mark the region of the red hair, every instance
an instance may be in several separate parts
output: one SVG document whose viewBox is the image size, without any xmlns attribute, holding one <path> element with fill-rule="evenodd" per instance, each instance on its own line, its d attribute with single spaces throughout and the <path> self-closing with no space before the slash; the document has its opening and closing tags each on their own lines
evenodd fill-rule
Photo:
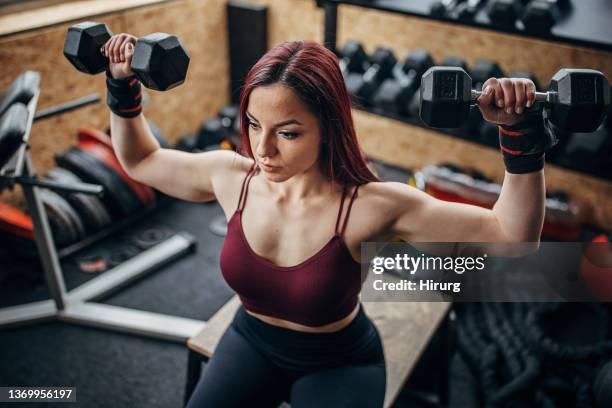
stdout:
<svg viewBox="0 0 612 408">
<path fill-rule="evenodd" d="M 279 83 L 291 89 L 319 120 L 321 132 L 321 142 L 319 160 L 323 174 L 330 180 L 348 184 L 359 185 L 378 180 L 368 167 L 364 156 L 359 146 L 354 127 L 351 110 L 351 101 L 341 73 L 336 55 L 326 48 L 314 42 L 306 41 L 287 41 L 268 51 L 249 71 L 241 94 L 240 107 L 240 118 L 243 149 L 249 158 L 254 158 L 248 138 L 248 121 L 246 112 L 250 94 L 257 87 Z"/>
</svg>

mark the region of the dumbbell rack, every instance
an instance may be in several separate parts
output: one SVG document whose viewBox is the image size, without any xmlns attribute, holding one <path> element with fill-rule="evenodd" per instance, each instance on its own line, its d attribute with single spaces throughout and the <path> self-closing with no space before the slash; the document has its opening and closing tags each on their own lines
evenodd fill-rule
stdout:
<svg viewBox="0 0 612 408">
<path fill-rule="evenodd" d="M 0 309 L 0 329 L 4 328 L 55 320 L 116 331 L 175 342 L 182 343 L 205 327 L 206 322 L 198 320 L 103 304 L 94 302 L 125 286 L 131 282 L 194 250 L 195 246 L 195 237 L 183 232 L 175 235 L 95 278 L 67 292 L 62 270 L 45 209 L 43 205 L 37 185 L 46 185 L 37 181 L 29 152 L 28 143 L 40 91 L 38 88 L 27 106 L 29 114 L 27 126 L 22 145 L 0 172 L 0 177 L 21 185 L 33 224 L 36 244 L 44 272 L 51 299 Z M 83 183 L 83 187 L 91 186 Z"/>
<path fill-rule="evenodd" d="M 440 21 L 451 24 L 457 24 L 516 35 L 555 41 L 604 50 L 612 51 L 612 26 L 605 19 L 605 14 L 600 13 L 601 10 L 611 10 L 609 0 L 574 0 L 574 4 L 580 3 L 580 6 L 573 6 L 571 15 L 556 24 L 549 33 L 536 33 L 526 31 L 520 27 L 504 27 L 492 25 L 482 6 L 472 20 L 466 21 L 430 15 L 430 8 L 434 0 L 414 0 L 408 1 L 386 0 L 316 0 L 318 5 L 325 9 L 325 25 L 326 29 L 325 44 L 335 48 L 335 28 L 333 28 L 333 39 L 327 36 L 328 18 L 330 30 L 335 24 L 337 6 L 341 4 L 350 5 Z M 592 30 L 593 25 L 598 26 L 598 30 Z"/>
</svg>

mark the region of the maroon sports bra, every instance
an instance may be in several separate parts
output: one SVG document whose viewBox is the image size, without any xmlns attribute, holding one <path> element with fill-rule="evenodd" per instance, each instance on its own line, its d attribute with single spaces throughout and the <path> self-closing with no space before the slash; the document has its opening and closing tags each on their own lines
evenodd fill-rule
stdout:
<svg viewBox="0 0 612 408">
<path fill-rule="evenodd" d="M 279 266 L 255 253 L 247 242 L 242 227 L 242 210 L 246 202 L 250 180 L 257 171 L 251 168 L 243 182 L 237 209 L 229 221 L 226 236 L 220 257 L 220 265 L 223 276 L 228 284 L 239 296 L 244 307 L 249 311 L 313 327 L 325 325 L 342 319 L 349 315 L 357 304 L 361 283 L 360 263 L 353 259 L 343 237 L 352 205 L 357 192 L 358 186 L 353 191 L 342 228 L 338 231 L 346 193 L 346 185 L 344 186 L 334 234 L 327 244 L 314 255 L 295 266 Z"/>
</svg>

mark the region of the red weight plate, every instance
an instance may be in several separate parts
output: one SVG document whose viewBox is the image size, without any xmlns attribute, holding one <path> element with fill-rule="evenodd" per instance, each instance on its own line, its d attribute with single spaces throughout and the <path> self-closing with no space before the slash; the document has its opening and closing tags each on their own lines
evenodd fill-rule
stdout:
<svg viewBox="0 0 612 408">
<path fill-rule="evenodd" d="M 138 182 L 130 177 L 125 171 L 114 154 L 106 147 L 97 142 L 90 139 L 81 139 L 79 142 L 79 147 L 83 150 L 102 161 L 119 174 L 130 186 L 138 196 L 141 202 L 145 205 L 152 203 L 155 199 L 155 194 L 153 189 Z"/>
<path fill-rule="evenodd" d="M 32 240 L 34 240 L 33 224 L 31 219 L 28 215 L 16 208 L 6 203 L 0 202 L 0 229 L 8 232 L 13 235 Z"/>
</svg>

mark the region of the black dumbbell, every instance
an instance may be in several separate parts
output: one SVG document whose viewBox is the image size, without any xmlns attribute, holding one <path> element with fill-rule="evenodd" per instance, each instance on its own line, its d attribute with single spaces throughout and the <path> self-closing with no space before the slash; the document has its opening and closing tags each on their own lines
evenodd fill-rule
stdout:
<svg viewBox="0 0 612 408">
<path fill-rule="evenodd" d="M 448 56 L 443 59 L 440 65 L 443 66 L 459 67 L 463 69 L 469 73 L 468 67 L 466 62 L 462 58 L 455 56 Z M 419 118 L 420 102 L 420 96 L 419 92 L 415 92 L 410 102 L 408 110 L 410 115 L 415 118 Z"/>
<path fill-rule="evenodd" d="M 493 25 L 504 28 L 515 28 L 516 21 L 519 17 L 523 8 L 523 4 L 522 0 L 490 0 L 488 3 L 486 8 L 489 19 Z"/>
<path fill-rule="evenodd" d="M 434 64 L 430 54 L 424 50 L 415 50 L 409 53 L 404 63 L 398 63 L 393 69 L 393 77 L 385 80 L 383 82 L 376 92 L 373 98 L 373 104 L 385 111 L 401 114 L 407 113 L 410 100 L 419 88 L 422 74 Z"/>
<path fill-rule="evenodd" d="M 452 17 L 461 21 L 472 21 L 480 8 L 486 4 L 487 0 L 468 0 L 464 2 L 457 5 L 453 11 L 453 16 Z"/>
<path fill-rule="evenodd" d="M 430 7 L 430 14 L 434 16 L 441 17 L 450 17 L 453 12 L 457 6 L 464 2 L 466 0 L 436 0 Z"/>
<path fill-rule="evenodd" d="M 521 16 L 521 21 L 525 29 L 530 32 L 539 33 L 548 33 L 551 29 L 561 17 L 563 8 L 569 5 L 569 1 L 555 0 L 532 0 L 524 9 Z"/>
<path fill-rule="evenodd" d="M 609 82 L 601 72 L 588 69 L 561 69 L 552 78 L 548 92 L 536 92 L 536 101 L 544 103 L 543 114 L 550 122 L 560 129 L 572 132 L 593 132 L 602 121 L 610 101 Z M 424 123 L 432 127 L 445 128 L 456 128 L 468 117 L 470 106 L 482 93 L 472 89 L 472 79 L 463 69 L 454 67 L 432 67 L 423 75 L 420 92 L 420 116 Z"/>
<path fill-rule="evenodd" d="M 490 78 L 498 78 L 505 77 L 505 73 L 501 68 L 498 63 L 492 60 L 484 59 L 477 59 L 474 64 L 471 71 L 472 83 L 473 89 L 480 91 L 485 81 Z M 470 111 L 468 119 L 465 121 L 459 129 L 460 135 L 466 137 L 469 139 L 479 139 L 478 135 L 480 135 L 483 123 L 489 123 L 483 120 L 480 110 L 475 106 L 470 106 Z"/>
<path fill-rule="evenodd" d="M 346 78 L 349 73 L 364 73 L 369 61 L 369 58 L 362 45 L 362 44 L 356 41 L 349 41 L 345 43 L 340 51 L 340 56 L 341 58 L 339 63 L 342 74 Z"/>
<path fill-rule="evenodd" d="M 353 81 L 347 81 L 347 87 L 350 93 L 356 97 L 361 102 L 369 104 L 372 97 L 381 82 L 385 79 L 391 76 L 392 71 L 397 61 L 392 51 L 387 48 L 379 47 L 374 52 L 370 58 L 370 65 L 362 76 Z"/>
<path fill-rule="evenodd" d="M 162 91 L 170 89 L 184 83 L 190 59 L 189 55 L 176 36 L 163 33 L 154 33 L 137 39 L 134 50 L 131 67 L 138 79 L 148 88 Z M 107 57 L 103 55 L 102 47 L 113 34 L 105 24 L 93 22 L 84 22 L 70 27 L 65 40 L 64 49 L 64 55 L 79 71 L 90 74 L 97 74 L 105 71 L 109 64 Z"/>
</svg>

